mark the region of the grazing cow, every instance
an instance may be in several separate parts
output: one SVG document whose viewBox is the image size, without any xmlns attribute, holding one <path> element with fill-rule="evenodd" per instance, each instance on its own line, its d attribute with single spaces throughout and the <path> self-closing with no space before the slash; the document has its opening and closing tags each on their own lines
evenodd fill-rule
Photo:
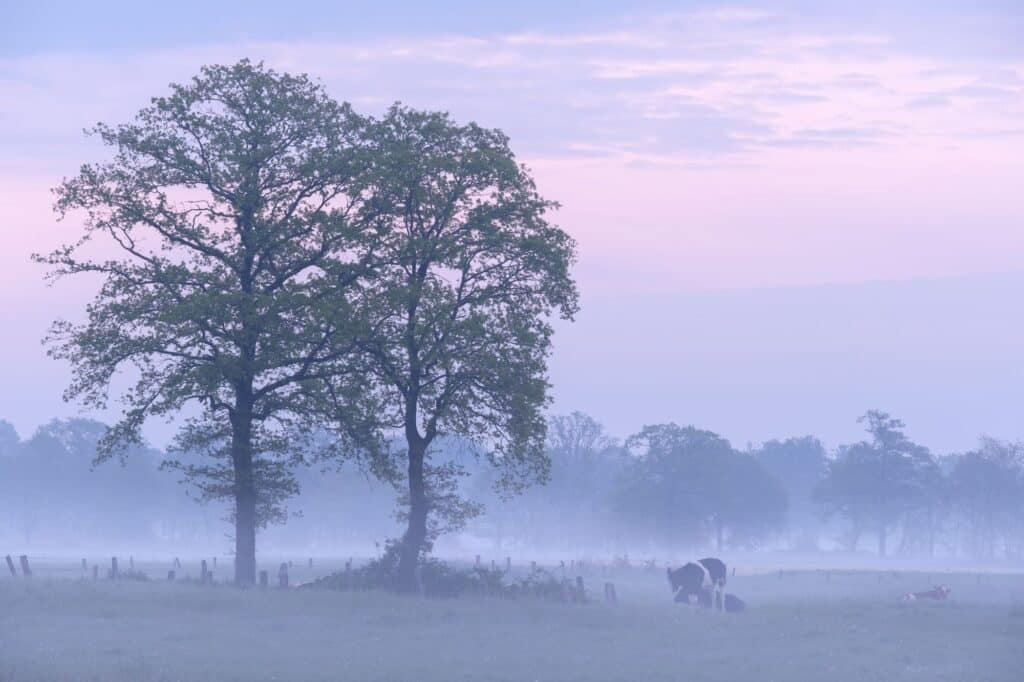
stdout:
<svg viewBox="0 0 1024 682">
<path fill-rule="evenodd" d="M 948 585 L 943 584 L 935 586 L 932 590 L 920 592 L 909 592 L 904 594 L 901 598 L 902 601 L 915 601 L 927 599 L 942 601 L 946 600 L 951 592 L 951 588 Z"/>
<path fill-rule="evenodd" d="M 697 561 L 688 563 L 677 569 L 667 569 L 667 576 L 677 602 L 689 602 L 691 596 L 696 596 L 700 604 L 711 607 L 711 594 L 714 593 L 713 605 L 719 609 L 724 609 L 723 598 L 727 572 L 726 565 L 720 559 L 708 557 Z"/>
</svg>

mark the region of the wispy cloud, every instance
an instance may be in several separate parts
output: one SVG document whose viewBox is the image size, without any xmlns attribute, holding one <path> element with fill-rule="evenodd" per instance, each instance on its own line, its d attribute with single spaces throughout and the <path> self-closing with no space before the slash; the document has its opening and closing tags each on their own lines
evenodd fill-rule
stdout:
<svg viewBox="0 0 1024 682">
<path fill-rule="evenodd" d="M 340 96 L 378 110 L 396 98 L 417 106 L 445 108 L 458 116 L 505 128 L 526 153 L 550 157 L 601 154 L 611 157 L 665 154 L 666 161 L 719 159 L 722 163 L 754 160 L 768 148 L 794 146 L 947 144 L 985 130 L 1015 130 L 1024 115 L 1024 69 L 1013 63 L 964 63 L 938 55 L 905 54 L 897 40 L 872 32 L 848 32 L 822 28 L 782 15 L 741 7 L 633 18 L 622 25 L 573 31 L 539 30 L 490 35 L 455 35 L 339 43 L 323 41 L 228 44 L 138 54 L 132 60 L 98 54 L 53 54 L 0 61 L 0 96 L 7 105 L 0 115 L 0 142 L 8 152 L 29 147 L 24 141 L 48 136 L 58 141 L 98 118 L 123 119 L 168 81 L 185 79 L 202 63 L 252 56 L 284 69 L 303 70 L 318 75 Z M 858 135 L 813 134 L 807 131 L 860 131 Z"/>
</svg>

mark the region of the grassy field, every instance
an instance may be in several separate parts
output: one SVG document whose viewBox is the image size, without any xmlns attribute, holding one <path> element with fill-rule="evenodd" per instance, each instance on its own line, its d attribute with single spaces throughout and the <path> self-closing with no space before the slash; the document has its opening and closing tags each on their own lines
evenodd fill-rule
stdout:
<svg viewBox="0 0 1024 682">
<path fill-rule="evenodd" d="M 0 579 L 0 680 L 414 680 L 857 680 L 1024 680 L 1024 575 L 945 574 L 930 576 L 954 587 L 949 603 L 899 603 L 903 591 L 930 587 L 928 574 L 851 572 L 737 575 L 728 587 L 748 602 L 748 613 L 727 616 L 673 603 L 663 573 L 634 569 L 586 575 L 591 592 L 599 594 L 603 580 L 615 581 L 620 604 L 569 605 L 476 598 L 452 600 L 407 599 L 380 593 L 332 593 L 305 591 L 241 591 L 225 586 L 202 587 L 189 584 L 77 582 L 40 570 L 32 583 Z M 71 566 L 62 575 L 74 576 L 79 568 Z"/>
</svg>

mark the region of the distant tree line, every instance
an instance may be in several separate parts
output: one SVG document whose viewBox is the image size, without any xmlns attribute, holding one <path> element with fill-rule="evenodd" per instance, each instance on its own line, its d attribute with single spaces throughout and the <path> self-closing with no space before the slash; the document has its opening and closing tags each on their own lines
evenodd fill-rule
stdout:
<svg viewBox="0 0 1024 682">
<path fill-rule="evenodd" d="M 515 501 L 497 493 L 494 468 L 479 463 L 469 443 L 454 438 L 438 442 L 432 455 L 433 465 L 446 472 L 431 504 L 444 512 L 433 539 L 443 531 L 462 531 L 460 538 L 509 552 L 522 545 L 562 552 L 655 553 L 664 549 L 754 549 L 768 547 L 811 552 L 827 544 L 847 550 L 867 549 L 882 554 L 1009 559 L 1024 558 L 1024 446 L 984 437 L 975 451 L 938 457 L 908 439 L 902 423 L 884 412 L 870 411 L 861 418 L 869 438 L 829 451 L 813 436 L 770 441 L 741 451 L 713 432 L 670 424 L 647 426 L 621 443 L 608 436 L 596 420 L 580 412 L 549 417 L 545 450 L 551 464 L 548 483 L 524 489 Z M 0 522 L 0 539 L 18 544 L 48 539 L 70 547 L 93 536 L 117 543 L 220 546 L 220 512 L 192 504 L 160 467 L 168 455 L 147 447 L 126 458 L 124 467 L 90 467 L 106 427 L 96 421 L 53 420 L 24 441 L 0 420 L 0 492 L 8 511 Z M 266 531 L 278 544 L 330 552 L 340 547 L 368 548 L 397 531 L 396 504 L 404 492 L 349 465 L 341 468 L 297 467 L 295 474 L 298 491 L 287 526 Z M 202 461 L 194 452 L 185 461 Z"/>
</svg>

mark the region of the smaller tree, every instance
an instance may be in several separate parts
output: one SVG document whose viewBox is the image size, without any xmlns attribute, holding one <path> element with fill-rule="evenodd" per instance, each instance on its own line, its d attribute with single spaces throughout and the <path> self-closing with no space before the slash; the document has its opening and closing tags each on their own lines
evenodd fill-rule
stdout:
<svg viewBox="0 0 1024 682">
<path fill-rule="evenodd" d="M 14 452 L 14 451 L 20 443 L 20 438 L 13 425 L 5 420 L 0 419 L 0 456 Z"/>
<path fill-rule="evenodd" d="M 553 316 L 571 319 L 577 308 L 577 290 L 568 270 L 575 258 L 574 240 L 546 219 L 556 205 L 540 196 L 527 170 L 516 162 L 505 134 L 473 125 L 457 125 L 446 114 L 416 111 L 396 105 L 371 128 L 373 159 L 368 205 L 382 238 L 375 246 L 375 275 L 362 290 L 360 301 L 365 327 L 359 345 L 367 361 L 366 383 L 382 387 L 381 417 L 405 436 L 404 476 L 407 527 L 399 547 L 398 588 L 412 593 L 421 590 L 418 571 L 422 553 L 430 548 L 432 535 L 445 529 L 443 524 L 431 526 L 430 515 L 441 511 L 437 501 L 451 500 L 451 471 L 432 462 L 433 445 L 444 436 L 458 436 L 474 444 L 474 452 L 503 472 L 497 484 L 508 491 L 548 476 L 543 410 L 549 402 L 546 362 L 551 346 Z M 471 508 L 455 505 L 460 517 Z"/>
<path fill-rule="evenodd" d="M 524 491 L 521 502 L 500 512 L 500 519 L 517 525 L 519 533 L 535 544 L 549 542 L 564 549 L 568 538 L 582 546 L 609 541 L 608 525 L 612 520 L 609 515 L 608 502 L 623 462 L 622 453 L 615 440 L 606 435 L 601 424 L 581 411 L 563 415 L 553 415 L 548 418 L 546 449 L 551 465 L 549 478 L 545 484 Z"/>
<path fill-rule="evenodd" d="M 616 494 L 616 504 L 621 513 L 638 528 L 644 529 L 652 539 L 694 545 L 710 537 L 720 551 L 728 540 L 734 544 L 754 544 L 783 526 L 786 507 L 785 493 L 780 483 L 760 466 L 752 456 L 735 451 L 726 439 L 712 432 L 670 423 L 647 427 L 627 440 L 626 447 L 632 454 L 631 464 L 627 466 Z"/>
<path fill-rule="evenodd" d="M 872 409 L 857 421 L 864 424 L 872 439 L 841 448 L 839 456 L 831 462 L 826 476 L 815 489 L 814 497 L 826 516 L 839 515 L 846 517 L 853 529 L 854 546 L 860 529 L 874 529 L 877 534 L 879 556 L 887 554 L 887 541 L 890 530 L 910 511 L 924 504 L 933 475 L 938 472 L 937 464 L 927 449 L 908 440 L 903 432 L 905 425 L 885 412 Z"/>
<path fill-rule="evenodd" d="M 564 500 L 566 506 L 577 506 L 585 500 L 594 499 L 592 495 L 608 487 L 609 478 L 615 471 L 619 453 L 615 440 L 607 436 L 602 425 L 590 416 L 580 412 L 574 412 L 568 415 L 555 415 L 548 418 L 547 450 L 551 460 L 551 471 L 550 480 L 543 490 L 543 495 L 556 495 Z"/>
<path fill-rule="evenodd" d="M 811 435 L 802 437 L 767 441 L 753 453 L 759 463 L 780 482 L 785 490 L 788 503 L 787 524 L 791 531 L 800 531 L 808 537 L 818 533 L 818 515 L 813 496 L 814 489 L 825 476 L 828 469 L 828 454 L 820 441 Z"/>
<path fill-rule="evenodd" d="M 954 467 L 950 479 L 951 498 L 956 509 L 967 525 L 966 543 L 970 551 L 986 558 L 992 558 L 996 555 L 998 542 L 1002 539 L 1005 547 L 1011 551 L 1024 509 L 1024 446 L 983 437 L 979 448 L 960 457 Z"/>
</svg>

